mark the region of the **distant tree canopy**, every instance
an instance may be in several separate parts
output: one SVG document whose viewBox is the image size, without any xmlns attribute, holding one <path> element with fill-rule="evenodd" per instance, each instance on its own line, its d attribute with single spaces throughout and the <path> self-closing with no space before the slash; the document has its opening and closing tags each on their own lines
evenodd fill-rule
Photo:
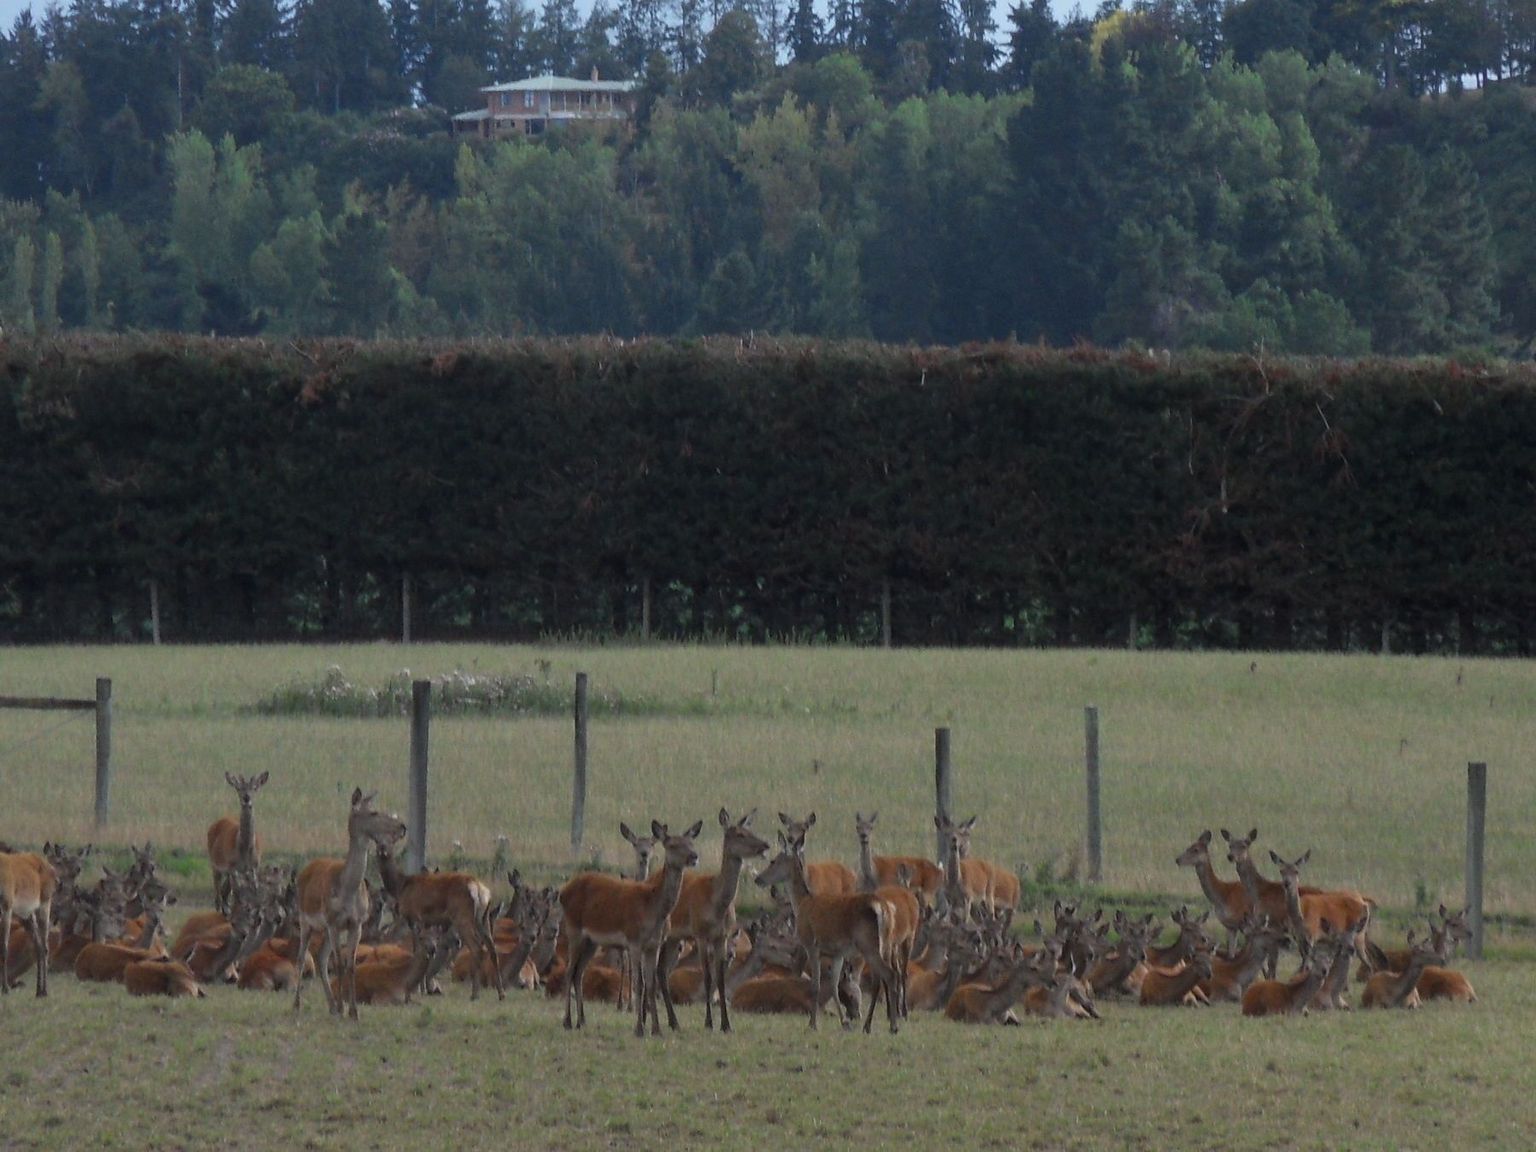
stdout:
<svg viewBox="0 0 1536 1152">
<path fill-rule="evenodd" d="M 809 4 L 620 0 L 580 10 L 569 0 L 245 0 L 116 4 L 95 0 L 22 17 L 0 37 L 0 328 L 7 333 L 147 329 L 238 335 L 469 336 L 763 332 L 940 344 L 991 339 L 1322 354 L 1525 353 L 1536 334 L 1536 6 L 1514 0 L 1444 0 L 1418 5 L 1300 0 L 1147 0 L 1061 25 L 1043 0 L 1021 0 L 998 28 L 989 3 L 901 0 Z M 586 77 L 592 69 L 640 83 L 640 115 L 622 132 L 573 129 L 531 142 L 454 138 L 446 115 L 479 101 L 479 86 L 544 70 Z"/>
</svg>

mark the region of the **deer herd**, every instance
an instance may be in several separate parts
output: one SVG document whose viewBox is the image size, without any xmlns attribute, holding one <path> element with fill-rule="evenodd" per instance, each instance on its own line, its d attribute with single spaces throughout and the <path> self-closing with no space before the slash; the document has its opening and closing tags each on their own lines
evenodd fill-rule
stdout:
<svg viewBox="0 0 1536 1152">
<path fill-rule="evenodd" d="M 1146 1006 L 1237 1004 L 1245 1017 L 1348 1008 L 1352 968 L 1363 1007 L 1416 1007 L 1425 999 L 1476 1000 L 1467 978 L 1447 965 L 1456 945 L 1470 937 L 1466 915 L 1442 907 L 1402 948 L 1384 948 L 1373 936 L 1374 901 L 1358 892 L 1302 884 L 1310 851 L 1291 861 L 1270 850 L 1279 879 L 1264 877 L 1252 851 L 1259 832 L 1221 834 L 1235 878 L 1220 877 L 1206 830 L 1175 861 L 1194 870 L 1209 910 L 1173 912 L 1171 940 L 1156 918 L 1056 902 L 1047 924 L 1015 932 L 1022 885 L 1014 872 L 970 853 L 975 823 L 935 816 L 942 858 L 874 855 L 877 814 L 855 814 L 858 867 L 806 856 L 816 817 L 778 814 L 777 847 L 752 830 L 754 814 L 717 813 L 723 842 L 718 871 L 698 871 L 702 820 L 676 832 L 656 821 L 645 837 L 620 824 L 635 860 L 626 875 L 581 871 L 559 888 L 534 889 L 512 870 L 510 896 L 498 903 L 488 883 L 465 871 L 403 873 L 394 856 L 407 828 L 357 788 L 349 799 L 345 856 L 312 860 L 295 872 L 263 862 L 253 808 L 269 774 L 225 777 L 241 807 L 207 829 L 215 908 L 185 916 L 169 944 L 163 920 L 175 900 L 147 844 L 121 873 L 105 867 L 93 887 L 81 882 L 90 850 L 47 844 L 41 854 L 0 848 L 0 993 L 14 990 L 33 967 L 38 996 L 47 996 L 49 969 L 72 969 L 78 980 L 122 983 L 130 994 L 202 997 L 210 984 L 231 983 L 244 990 L 287 991 L 300 1012 L 306 976 L 317 979 L 331 1014 L 358 1017 L 358 1004 L 398 1004 L 441 987 L 442 980 L 467 981 L 472 1000 L 486 983 L 504 1000 L 507 985 L 564 997 L 564 1027 L 582 1029 L 589 998 L 632 1010 L 636 1036 L 661 1033 L 659 1001 L 671 1030 L 679 1029 L 676 1005 L 704 1001 L 706 1029 L 732 1030 L 732 1013 L 803 1013 L 815 1029 L 823 1009 L 869 1033 L 880 1001 L 893 1034 L 913 1010 L 964 1023 L 1017 1023 L 1021 1014 L 1066 1020 L 1098 1018 L 1098 1002 L 1119 997 Z M 743 924 L 735 912 L 741 880 L 749 868 L 766 910 Z M 1277 971 L 1283 950 L 1294 950 L 1300 966 L 1287 978 Z"/>
</svg>

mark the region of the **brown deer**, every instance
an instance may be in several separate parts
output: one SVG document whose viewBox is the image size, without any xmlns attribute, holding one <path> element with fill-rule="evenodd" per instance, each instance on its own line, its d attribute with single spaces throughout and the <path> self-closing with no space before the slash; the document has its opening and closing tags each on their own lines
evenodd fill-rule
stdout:
<svg viewBox="0 0 1536 1152">
<path fill-rule="evenodd" d="M 297 956 L 306 954 L 311 936 L 318 932 L 324 936 L 315 966 L 332 1015 L 342 1014 L 341 998 L 332 987 L 330 963 L 334 951 L 341 950 L 340 973 L 349 978 L 347 1016 L 357 1019 L 355 957 L 362 925 L 368 918 L 370 902 L 364 882 L 369 843 L 380 838 L 404 835 L 404 825 L 396 816 L 375 810 L 373 795 L 356 788 L 351 796 L 348 820 L 348 850 L 345 859 L 324 858 L 309 862 L 297 876 L 298 934 Z M 303 980 L 295 981 L 294 1011 L 300 1011 Z"/>
<path fill-rule="evenodd" d="M 971 858 L 971 837 L 978 818 L 974 817 L 959 826 L 957 849 L 960 861 L 968 861 L 981 868 L 986 878 L 982 899 L 989 910 L 1016 909 L 1021 895 L 1021 884 L 1015 873 L 991 861 Z"/>
<path fill-rule="evenodd" d="M 1409 932 L 1410 961 L 1401 972 L 1378 971 L 1368 979 L 1362 998 L 1364 1008 L 1418 1008 L 1422 1001 L 1417 989 L 1422 972 L 1439 956 L 1432 941 L 1428 938 L 1415 942 L 1414 934 Z"/>
<path fill-rule="evenodd" d="M 1029 990 L 1053 986 L 1058 979 L 1070 978 L 1057 972 L 1055 958 L 1045 951 L 1016 962 L 1004 980 L 995 986 L 965 983 L 956 989 L 944 1006 L 944 1017 L 949 1020 L 964 1023 L 991 1024 L 1001 1023 L 1011 1016 L 1012 1008 Z"/>
<path fill-rule="evenodd" d="M 644 1036 L 646 1015 L 651 1015 L 653 1035 L 661 1034 L 656 1002 L 659 952 L 668 932 L 668 919 L 678 900 L 685 869 L 698 863 L 694 840 L 702 830 L 701 820 L 679 835 L 670 835 L 665 824 L 653 821 L 651 830 L 664 846 L 665 864 L 660 874 L 647 881 L 633 881 L 592 872 L 579 873 L 560 890 L 559 900 L 563 915 L 563 930 L 569 942 L 569 969 L 566 992 L 565 1028 L 584 1027 L 584 993 L 581 978 L 599 946 L 619 946 L 630 950 L 638 971 L 636 1037 Z M 573 1023 L 572 997 L 577 1005 Z"/>
<path fill-rule="evenodd" d="M 254 826 L 253 803 L 255 794 L 267 782 L 269 773 L 264 771 L 258 775 L 250 778 L 225 773 L 226 782 L 238 793 L 240 805 L 239 819 L 226 816 L 214 821 L 208 828 L 206 841 L 214 882 L 214 904 L 217 911 L 225 914 L 229 912 L 232 893 L 231 875 L 236 869 L 253 873 L 260 861 L 262 844 Z"/>
<path fill-rule="evenodd" d="M 1114 949 L 1096 960 L 1089 968 L 1084 979 L 1095 996 L 1115 993 L 1139 996 L 1141 982 L 1146 970 L 1146 953 L 1155 918 L 1150 912 L 1141 920 L 1134 920 L 1117 911 L 1112 924 L 1119 936 Z"/>
<path fill-rule="evenodd" d="M 414 949 L 394 948 L 380 951 L 372 960 L 358 962 L 356 969 L 357 999 L 367 1005 L 400 1005 L 410 1002 L 411 992 L 421 984 L 431 966 L 445 946 L 445 926 L 439 924 L 423 929 Z M 341 993 L 339 975 L 334 993 L 339 1000 Z"/>
<path fill-rule="evenodd" d="M 776 883 L 787 883 L 795 914 L 796 932 L 806 952 L 812 987 L 810 1025 L 815 1030 L 821 1001 L 821 961 L 824 956 L 830 959 L 834 986 L 840 982 L 847 959 L 856 953 L 873 972 L 877 983 L 886 990 L 888 1021 L 893 1034 L 899 1029 L 898 994 L 895 990 L 896 976 L 890 965 L 890 905 L 878 896 L 864 893 L 816 895 L 809 886 L 803 839 L 790 839 L 780 836 L 780 852 L 755 881 L 758 886 L 766 888 Z M 866 1033 L 871 1029 L 874 1001 L 865 1022 Z M 844 1020 L 845 1027 L 851 1026 L 852 1020 Z"/>
<path fill-rule="evenodd" d="M 1202 951 L 1193 954 L 1177 969 L 1149 966 L 1141 984 L 1139 1003 L 1143 1006 L 1209 1005 L 1210 1001 L 1202 986 L 1213 977 L 1213 963 L 1210 953 Z"/>
<path fill-rule="evenodd" d="M 30 936 L 36 967 L 36 996 L 47 997 L 51 905 L 59 883 L 57 870 L 42 856 L 34 853 L 0 852 L 0 930 L 0 995 L 10 992 L 11 942 L 10 920 L 15 915 Z"/>
<path fill-rule="evenodd" d="M 123 971 L 122 982 L 130 995 L 204 998 L 206 993 L 187 966 L 164 955 L 135 961 L 127 965 Z"/>
<path fill-rule="evenodd" d="M 1304 955 L 1319 938 L 1328 934 L 1327 923 L 1348 925 L 1363 921 L 1360 932 L 1364 932 L 1375 903 L 1352 890 L 1304 890 L 1299 882 L 1300 868 L 1310 857 L 1309 849 L 1293 862 L 1287 862 L 1271 849 L 1270 856 L 1279 869 L 1286 899 L 1286 921 L 1293 938 Z"/>
<path fill-rule="evenodd" d="M 718 996 L 721 1032 L 731 1031 L 726 991 L 727 943 L 735 928 L 738 881 L 745 861 L 767 855 L 768 843 L 750 830 L 755 808 L 734 822 L 723 807 L 717 816 L 724 833 L 720 871 L 685 874 L 675 907 L 671 912 L 667 940 L 662 953 L 660 989 L 672 1030 L 678 1028 L 669 982 L 682 944 L 691 939 L 697 947 L 703 971 L 707 1030 L 713 1030 L 713 1000 Z"/>
<path fill-rule="evenodd" d="M 485 956 L 500 1001 L 505 999 L 503 980 L 490 919 L 492 894 L 488 886 L 471 874 L 460 872 L 421 873 L 406 877 L 394 862 L 393 840 L 378 837 L 375 846 L 381 882 L 395 902 L 396 917 L 410 929 L 419 952 L 425 930 L 452 928 L 475 959 L 469 969 L 472 1001 L 478 998 L 481 968 L 478 957 Z"/>
<path fill-rule="evenodd" d="M 858 878 L 851 869 L 839 861 L 825 860 L 806 863 L 806 873 L 813 895 L 853 894 L 860 890 Z M 812 811 L 805 820 L 795 820 L 781 811 L 778 816 L 787 839 L 804 841 L 806 834 L 816 823 L 816 814 Z"/>
<path fill-rule="evenodd" d="M 763 975 L 742 982 L 733 993 L 732 1004 L 735 1011 L 753 1014 L 792 1014 L 805 1015 L 815 1008 L 825 1007 L 836 991 L 839 1008 L 851 1020 L 861 1015 L 861 995 L 857 978 L 851 965 L 844 969 L 836 986 L 829 978 L 816 988 L 808 977 L 797 975 Z"/>
<path fill-rule="evenodd" d="M 1265 979 L 1254 981 L 1243 994 L 1241 1008 L 1243 1016 L 1260 1017 L 1274 1015 L 1306 1015 L 1318 989 L 1326 978 L 1332 956 L 1326 949 L 1314 949 L 1297 974 L 1288 981 Z"/>
<path fill-rule="evenodd" d="M 1243 947 L 1227 954 L 1212 954 L 1212 977 L 1201 986 L 1211 1003 L 1229 1002 L 1239 1003 L 1247 989 L 1259 976 L 1269 959 L 1287 937 L 1286 930 L 1261 916 L 1255 921 L 1252 917 L 1243 930 L 1244 942 Z"/>
<path fill-rule="evenodd" d="M 934 818 L 942 846 L 942 866 L 945 877 L 944 895 L 952 908 L 960 909 L 962 916 L 969 916 L 972 903 L 984 903 L 989 885 L 989 872 L 979 861 L 964 859 L 960 853 L 961 838 L 969 833 L 977 818 L 973 817 L 962 824 L 955 824 L 946 813 L 940 812 Z"/>
<path fill-rule="evenodd" d="M 881 887 L 900 885 L 916 891 L 926 904 L 931 904 L 943 889 L 945 880 L 943 870 L 932 861 L 920 856 L 872 856 L 872 833 L 878 813 L 871 813 L 868 817 L 856 812 L 856 832 L 860 847 L 859 872 L 859 889 L 865 891 L 873 891 Z M 901 877 L 904 868 L 908 878 L 904 881 Z"/>
<path fill-rule="evenodd" d="M 1210 856 L 1211 831 L 1207 828 L 1192 844 L 1176 857 L 1176 866 L 1194 868 L 1203 893 L 1209 902 L 1217 920 L 1227 932 L 1227 946 L 1231 947 L 1248 916 L 1252 905 L 1242 880 L 1228 881 L 1216 876 Z M 1283 922 L 1283 918 L 1276 918 L 1275 923 Z"/>
<path fill-rule="evenodd" d="M 1214 941 L 1205 928 L 1210 912 L 1195 917 L 1186 906 L 1182 906 L 1172 914 L 1172 919 L 1179 932 L 1172 944 L 1165 946 L 1156 946 L 1149 943 L 1146 952 L 1146 962 L 1153 967 L 1173 968 L 1181 964 L 1200 951 L 1209 951 L 1214 948 Z"/>
<path fill-rule="evenodd" d="M 1363 917 L 1334 932 L 1330 938 L 1333 954 L 1328 975 L 1314 998 L 1313 1007 L 1322 1010 L 1348 1010 L 1350 1006 L 1343 997 L 1348 987 L 1351 962 L 1359 947 L 1359 939 L 1367 924 L 1367 917 Z"/>
</svg>

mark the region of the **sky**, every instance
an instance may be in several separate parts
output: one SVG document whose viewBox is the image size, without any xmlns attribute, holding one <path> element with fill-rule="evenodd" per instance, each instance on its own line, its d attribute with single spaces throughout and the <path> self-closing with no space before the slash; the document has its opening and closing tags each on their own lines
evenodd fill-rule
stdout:
<svg viewBox="0 0 1536 1152">
<path fill-rule="evenodd" d="M 0 0 L 0 28 L 9 33 L 18 14 L 24 10 L 31 8 L 34 22 L 40 24 L 47 5 L 47 0 Z M 1096 5 L 1096 0 L 1051 0 L 1052 9 L 1058 20 L 1067 20 L 1077 8 L 1090 13 Z M 1000 31 L 1005 31 L 1007 26 L 1007 13 L 1017 0 L 995 0 Z M 67 0 L 59 5 L 67 8 Z M 586 5 L 582 2 L 579 6 L 585 9 Z"/>
</svg>

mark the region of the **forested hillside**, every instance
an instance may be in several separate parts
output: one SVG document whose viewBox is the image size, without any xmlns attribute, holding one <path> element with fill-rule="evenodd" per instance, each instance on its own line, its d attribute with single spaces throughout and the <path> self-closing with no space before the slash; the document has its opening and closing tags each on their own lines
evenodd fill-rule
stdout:
<svg viewBox="0 0 1536 1152">
<path fill-rule="evenodd" d="M 0 34 L 0 326 L 11 335 L 73 328 L 268 335 L 435 336 L 768 332 L 939 344 L 994 339 L 1341 354 L 1524 353 L 1536 332 L 1536 124 L 1532 96 L 1536 6 L 1529 0 L 1174 0 L 1057 23 L 1044 0 L 1018 5 L 1000 28 L 982 0 L 834 0 L 826 18 L 807 0 L 757 0 L 746 8 L 694 0 L 601 0 L 584 16 L 570 0 L 501 0 L 142 0 L 79 0 Z M 607 135 L 576 129 L 532 141 L 487 142 L 450 135 L 449 114 L 481 104 L 480 85 L 542 72 L 586 76 L 638 79 L 640 112 L 627 130 Z"/>
</svg>

